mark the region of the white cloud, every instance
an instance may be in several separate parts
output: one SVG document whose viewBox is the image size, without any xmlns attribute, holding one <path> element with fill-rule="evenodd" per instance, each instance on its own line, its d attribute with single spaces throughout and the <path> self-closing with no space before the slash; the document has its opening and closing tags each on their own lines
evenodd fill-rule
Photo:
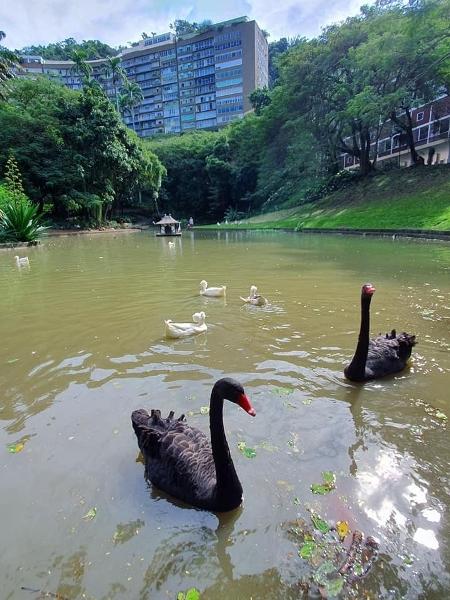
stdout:
<svg viewBox="0 0 450 600">
<path fill-rule="evenodd" d="M 78 0 L 70 2 L 66 0 L 15 0 L 13 11 L 10 3 L 2 2 L 0 6 L 0 29 L 6 31 L 7 37 L 4 41 L 9 48 L 20 48 L 27 45 L 49 43 L 71 37 L 78 39 L 99 39 L 114 46 L 139 39 L 143 31 L 161 33 L 167 31 L 170 22 L 177 18 L 199 21 L 205 19 L 219 21 L 245 15 L 255 19 L 259 25 L 271 34 L 270 40 L 297 35 L 310 37 L 318 34 L 323 26 L 357 13 L 362 0 L 314 0 L 288 1 L 281 5 L 269 0 L 229 0 L 221 6 L 215 6 L 208 0 L 191 0 L 187 3 L 180 0 L 114 0 Z"/>
</svg>

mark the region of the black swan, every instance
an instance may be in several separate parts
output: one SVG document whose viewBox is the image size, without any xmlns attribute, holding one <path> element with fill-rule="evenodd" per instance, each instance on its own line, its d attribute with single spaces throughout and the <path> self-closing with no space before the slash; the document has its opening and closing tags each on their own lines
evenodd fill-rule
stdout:
<svg viewBox="0 0 450 600">
<path fill-rule="evenodd" d="M 378 378 L 401 371 L 405 366 L 411 354 L 412 348 L 416 343 L 415 336 L 404 332 L 396 336 L 396 329 L 384 336 L 380 335 L 374 339 L 369 340 L 370 311 L 370 304 L 375 288 L 370 284 L 364 284 L 361 291 L 361 324 L 357 347 L 351 363 L 345 368 L 344 373 L 347 379 L 357 382 L 362 382 Z"/>
<path fill-rule="evenodd" d="M 256 413 L 239 382 L 229 378 L 224 378 L 217 381 L 212 390 L 210 401 L 210 422 L 211 444 L 203 432 L 186 424 L 183 415 L 176 420 L 172 410 L 166 419 L 162 419 L 160 410 L 151 410 L 150 416 L 145 409 L 136 410 L 132 414 L 132 424 L 145 461 L 145 476 L 156 486 L 173 496 L 199 508 L 219 512 L 233 510 L 242 503 L 242 487 L 235 470 L 225 435 L 223 423 L 223 404 L 224 398 L 237 404 L 253 417 Z"/>
</svg>

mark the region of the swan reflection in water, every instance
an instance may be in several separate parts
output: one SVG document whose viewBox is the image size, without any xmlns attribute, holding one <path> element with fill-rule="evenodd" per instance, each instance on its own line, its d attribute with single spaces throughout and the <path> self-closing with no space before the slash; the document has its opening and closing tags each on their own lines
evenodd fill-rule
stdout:
<svg viewBox="0 0 450 600">
<path fill-rule="evenodd" d="M 186 589 L 198 585 L 199 581 L 229 582 L 233 580 L 233 573 L 234 567 L 227 549 L 240 542 L 244 537 L 254 532 L 247 530 L 234 530 L 243 512 L 242 506 L 230 512 L 213 514 L 202 512 L 192 508 L 180 501 L 153 487 L 151 491 L 152 499 L 158 501 L 164 500 L 176 510 L 185 509 L 193 518 L 189 525 L 181 525 L 172 529 L 156 549 L 145 573 L 142 588 L 139 596 L 140 600 L 153 598 L 155 593 L 179 578 L 183 580 L 182 586 Z M 211 519 L 216 520 L 216 528 L 200 523 L 206 516 L 207 522 Z M 179 590 L 170 590 L 170 594 L 174 597 Z"/>
</svg>

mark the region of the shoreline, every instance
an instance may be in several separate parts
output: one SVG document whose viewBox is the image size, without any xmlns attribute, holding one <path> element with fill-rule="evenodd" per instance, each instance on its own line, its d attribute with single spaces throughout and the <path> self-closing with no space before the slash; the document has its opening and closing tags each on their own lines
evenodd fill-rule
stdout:
<svg viewBox="0 0 450 600">
<path fill-rule="evenodd" d="M 287 233 L 310 234 L 358 235 L 365 237 L 389 237 L 393 239 L 399 238 L 410 239 L 422 239 L 432 241 L 443 241 L 450 242 L 450 231 L 446 230 L 439 231 L 435 230 L 409 229 L 370 229 L 334 228 L 308 228 L 298 229 L 282 227 L 254 227 L 247 225 L 236 225 L 230 226 L 199 226 L 198 229 L 205 231 L 265 231 L 269 232 L 280 231 Z"/>
<path fill-rule="evenodd" d="M 134 227 L 116 228 L 92 229 L 69 230 L 59 229 L 50 229 L 38 240 L 34 243 L 23 242 L 15 243 L 12 242 L 0 243 L 0 250 L 10 250 L 31 248 L 40 245 L 48 238 L 55 237 L 65 237 L 90 234 L 133 233 L 150 230 L 148 226 L 132 226 Z"/>
<path fill-rule="evenodd" d="M 421 240 L 441 242 L 450 242 L 450 231 L 446 230 L 440 231 L 416 229 L 362 229 L 340 228 L 309 228 L 297 229 L 282 227 L 254 227 L 246 225 L 241 226 L 237 225 L 211 226 L 198 226 L 192 230 L 205 231 L 241 231 L 278 232 L 301 234 L 317 234 L 346 235 L 368 237 L 390 238 L 394 240 L 398 238 L 416 240 Z M 149 226 L 144 225 L 122 228 L 87 229 L 75 230 L 53 229 L 45 233 L 37 243 L 0 243 L 0 250 L 7 250 L 24 249 L 39 245 L 47 238 L 56 237 L 66 237 L 92 234 L 133 233 L 151 230 Z"/>
</svg>

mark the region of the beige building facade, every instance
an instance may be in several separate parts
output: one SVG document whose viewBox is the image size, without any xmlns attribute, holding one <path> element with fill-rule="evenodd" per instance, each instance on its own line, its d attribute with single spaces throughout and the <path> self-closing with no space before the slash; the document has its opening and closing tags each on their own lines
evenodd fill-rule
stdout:
<svg viewBox="0 0 450 600">
<path fill-rule="evenodd" d="M 193 129 L 216 129 L 242 117 L 252 109 L 249 99 L 252 90 L 268 86 L 268 44 L 266 38 L 256 22 L 244 17 L 212 25 L 202 33 L 179 36 L 169 33 L 149 37 L 120 52 L 121 64 L 129 80 L 136 82 L 141 88 L 143 99 L 130 111 L 123 113 L 124 122 L 140 136 L 145 137 L 167 133 L 178 133 Z M 72 89 L 81 89 L 82 81 L 72 61 L 49 61 L 37 56 L 24 56 L 21 61 L 26 75 L 40 74 L 55 78 Z M 112 100 L 117 92 L 110 77 L 105 76 L 105 59 L 89 61 L 93 69 L 93 76 L 102 86 Z"/>
</svg>

